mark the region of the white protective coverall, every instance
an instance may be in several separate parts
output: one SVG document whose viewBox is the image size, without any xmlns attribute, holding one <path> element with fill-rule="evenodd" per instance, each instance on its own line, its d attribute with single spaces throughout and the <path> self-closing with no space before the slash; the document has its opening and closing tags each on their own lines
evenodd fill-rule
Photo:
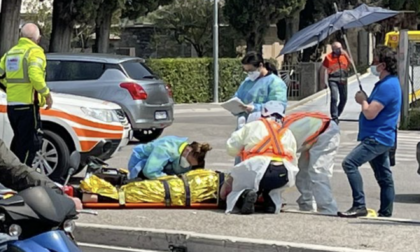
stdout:
<svg viewBox="0 0 420 252">
<path fill-rule="evenodd" d="M 340 133 L 339 126 L 326 115 L 321 113 L 313 112 L 298 112 L 287 115 L 284 119 L 284 126 L 289 128 L 295 137 L 300 155 L 298 163 L 299 169 L 296 179 L 296 185 L 301 194 L 297 202 L 301 211 L 316 211 L 322 214 L 328 214 L 337 215 L 337 205 L 332 193 L 330 182 L 333 173 L 334 161 L 340 142 Z"/>
<path fill-rule="evenodd" d="M 263 155 L 257 155 L 244 160 L 233 168 L 230 175 L 233 177 L 232 190 L 228 195 L 226 201 L 227 206 L 226 213 L 230 213 L 234 208 L 237 201 L 244 191 L 248 189 L 258 191 L 260 183 L 270 163 L 273 159 L 272 157 Z M 227 151 L 230 156 L 235 157 L 239 155 L 242 151 L 249 152 L 269 135 L 271 135 L 265 124 L 262 120 L 258 120 L 245 125 L 233 133 L 227 142 Z M 281 193 L 287 188 L 295 185 L 295 177 L 298 171 L 297 165 L 296 148 L 296 141 L 291 131 L 285 128 L 280 140 L 284 152 L 288 154 L 290 158 L 281 160 L 288 172 L 288 178 L 289 182 L 281 188 L 272 190 L 268 193 L 276 207 L 275 213 L 279 213 L 281 209 L 282 203 Z"/>
<path fill-rule="evenodd" d="M 298 162 L 299 172 L 296 177 L 296 186 L 301 194 L 297 202 L 301 211 L 316 211 L 322 214 L 337 215 L 337 205 L 332 193 L 330 182 L 333 173 L 334 161 L 340 142 L 340 133 L 339 126 L 326 115 L 318 112 L 298 112 L 286 115 L 283 121 L 283 127 L 287 127 L 294 135 L 297 145 L 297 151 L 300 155 Z M 250 114 L 247 123 L 253 122 L 261 117 L 261 113 L 256 113 Z"/>
</svg>

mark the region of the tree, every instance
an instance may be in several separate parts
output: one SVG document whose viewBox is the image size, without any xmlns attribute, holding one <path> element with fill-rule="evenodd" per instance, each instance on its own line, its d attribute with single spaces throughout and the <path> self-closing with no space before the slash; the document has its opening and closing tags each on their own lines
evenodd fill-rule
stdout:
<svg viewBox="0 0 420 252">
<path fill-rule="evenodd" d="M 94 52 L 107 53 L 109 46 L 109 41 L 110 31 L 112 23 L 112 17 L 117 11 L 121 11 L 121 15 L 120 18 L 123 19 L 127 18 L 130 20 L 134 20 L 155 10 L 160 6 L 168 4 L 174 0 L 105 0 L 99 5 L 98 14 L 96 20 L 96 30 L 95 28 L 96 36 L 94 50 Z"/>
<path fill-rule="evenodd" d="M 413 10 L 417 13 L 419 11 L 420 7 L 420 1 L 418 0 L 384 0 L 380 1 L 374 1 L 378 3 L 375 4 L 380 4 L 381 6 L 395 10 Z"/>
<path fill-rule="evenodd" d="M 41 46 L 48 50 L 48 44 L 49 44 L 52 27 L 52 0 L 45 0 L 41 2 L 28 0 L 23 0 L 22 6 L 24 6 L 27 12 L 21 14 L 21 19 L 25 22 L 31 22 L 37 24 L 40 29 L 41 33 Z"/>
<path fill-rule="evenodd" d="M 299 30 L 303 29 L 335 13 L 334 3 L 336 3 L 339 10 L 343 10 L 348 9 L 359 2 L 358 0 L 319 0 L 317 1 L 307 1 L 303 9 L 300 13 L 299 18 Z M 310 48 L 305 49 L 301 55 L 300 60 L 305 62 L 310 61 L 319 61 L 322 53 L 325 49 L 326 44 L 333 38 L 340 40 L 340 32 L 336 32 L 328 38 L 322 41 L 317 45 Z"/>
<path fill-rule="evenodd" d="M 212 39 L 213 4 L 211 1 L 203 0 L 175 0 L 174 3 L 161 8 L 151 15 L 151 19 L 160 31 L 165 33 L 169 30 L 172 32 L 170 36 L 180 44 L 187 43 L 192 45 L 197 53 L 198 57 L 204 57 L 209 51 Z"/>
<path fill-rule="evenodd" d="M 297 4 L 294 7 L 286 17 L 278 22 L 277 23 L 278 37 L 286 43 L 293 35 L 299 31 L 300 17 L 300 13 L 304 8 L 306 4 L 307 0 L 298 0 Z M 297 53 L 295 53 L 291 54 L 285 55 L 284 62 L 286 63 L 293 64 L 298 61 L 297 60 Z"/>
<path fill-rule="evenodd" d="M 0 25 L 1 29 L 0 30 L 0 39 L 1 37 L 0 46 L 0 54 L 1 56 L 17 43 L 19 36 L 20 15 L 20 11 L 22 2 L 22 0 L 2 0 L 1 3 Z"/>
<path fill-rule="evenodd" d="M 247 51 L 256 50 L 254 51 L 262 52 L 263 39 L 271 24 L 276 24 L 281 19 L 288 15 L 301 4 L 299 0 L 246 0 L 248 1 L 240 0 L 226 0 L 223 10 L 223 13 L 228 20 L 229 24 L 245 38 L 247 46 Z"/>
<path fill-rule="evenodd" d="M 109 48 L 109 40 L 112 22 L 113 17 L 115 12 L 121 13 L 120 10 L 125 7 L 126 0 L 104 0 L 99 6 L 96 19 L 95 32 L 95 44 L 93 50 L 93 52 L 103 53 L 107 53 Z"/>
<path fill-rule="evenodd" d="M 93 25 L 96 18 L 98 8 L 102 0 L 54 0 L 53 5 L 53 21 L 51 38 L 49 50 L 51 52 L 69 52 L 71 48 L 71 42 L 73 35 L 75 25 L 80 24 L 89 24 Z"/>
<path fill-rule="evenodd" d="M 127 0 L 121 16 L 121 18 L 127 18 L 130 20 L 134 20 L 138 18 L 156 10 L 161 6 L 164 6 L 172 3 L 174 1 L 172 0 Z"/>
<path fill-rule="evenodd" d="M 417 30 L 417 21 L 420 16 L 420 0 L 371 0 L 372 4 L 379 7 L 388 8 L 399 11 L 408 10 L 414 11 L 414 13 L 402 13 L 392 18 L 383 21 L 379 23 L 368 26 L 367 29 L 375 34 L 375 38 L 376 44 L 383 44 L 384 42 L 386 33 L 394 30 L 394 26 L 402 29 Z"/>
</svg>

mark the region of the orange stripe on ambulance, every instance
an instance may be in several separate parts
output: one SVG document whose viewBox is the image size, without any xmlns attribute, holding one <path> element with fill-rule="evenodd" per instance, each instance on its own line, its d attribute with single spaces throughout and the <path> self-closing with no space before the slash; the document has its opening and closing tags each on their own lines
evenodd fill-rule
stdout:
<svg viewBox="0 0 420 252">
<path fill-rule="evenodd" d="M 75 150 L 81 153 L 82 158 L 81 162 L 82 166 L 86 164 L 88 156 L 95 156 L 105 160 L 110 158 L 123 147 L 127 145 L 132 136 L 132 132 L 131 127 L 120 106 L 114 103 L 79 96 L 64 94 L 52 93 L 54 103 L 52 109 L 48 110 L 41 109 L 41 114 L 42 126 L 44 134 L 42 147 L 34 161 L 34 167 L 39 168 L 57 182 L 61 182 L 62 177 L 66 175 L 68 170 L 68 161 L 70 153 Z M 0 137 L 4 142 L 10 146 L 13 136 L 13 132 L 10 125 L 7 114 L 7 107 L 6 94 L 0 88 Z"/>
</svg>

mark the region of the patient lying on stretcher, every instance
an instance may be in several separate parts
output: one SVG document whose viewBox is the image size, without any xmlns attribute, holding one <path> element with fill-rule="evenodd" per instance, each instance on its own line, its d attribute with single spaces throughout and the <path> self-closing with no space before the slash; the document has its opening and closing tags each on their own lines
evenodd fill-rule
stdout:
<svg viewBox="0 0 420 252">
<path fill-rule="evenodd" d="M 204 168 L 205 164 L 205 157 L 208 151 L 212 149 L 209 144 L 196 142 L 188 143 L 188 138 L 173 136 L 166 136 L 145 144 L 138 145 L 134 148 L 128 164 L 129 173 L 128 178 L 133 179 L 139 178 L 144 179 L 156 179 L 168 175 L 178 175 L 186 173 L 195 168 Z"/>
</svg>

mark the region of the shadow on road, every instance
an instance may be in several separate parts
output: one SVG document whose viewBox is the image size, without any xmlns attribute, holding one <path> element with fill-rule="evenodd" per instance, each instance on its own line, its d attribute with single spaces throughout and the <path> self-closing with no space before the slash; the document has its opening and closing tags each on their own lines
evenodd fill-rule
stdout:
<svg viewBox="0 0 420 252">
<path fill-rule="evenodd" d="M 395 202 L 401 203 L 405 203 L 416 204 L 420 203 L 420 194 L 396 194 L 395 197 Z"/>
</svg>

